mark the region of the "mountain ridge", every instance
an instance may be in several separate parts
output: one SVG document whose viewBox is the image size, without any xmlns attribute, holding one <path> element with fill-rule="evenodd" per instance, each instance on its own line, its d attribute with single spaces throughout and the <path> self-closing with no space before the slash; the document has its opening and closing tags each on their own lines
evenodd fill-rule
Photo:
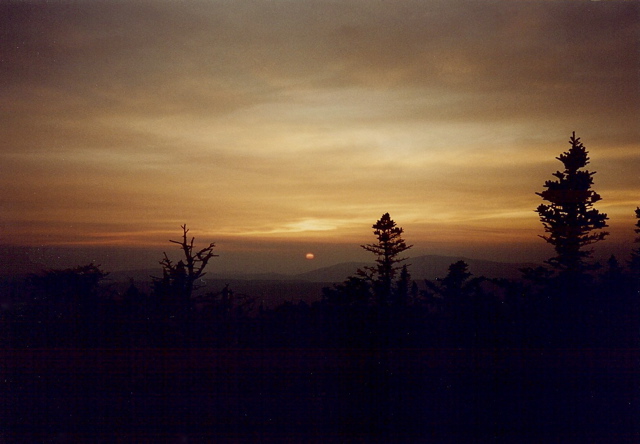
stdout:
<svg viewBox="0 0 640 444">
<path fill-rule="evenodd" d="M 433 279 L 446 276 L 450 265 L 461 260 L 466 262 L 472 275 L 477 277 L 482 276 L 489 278 L 507 278 L 516 279 L 521 277 L 520 269 L 528 267 L 535 267 L 541 265 L 536 263 L 514 262 L 501 262 L 479 259 L 475 259 L 459 256 L 425 255 L 412 258 L 408 258 L 405 262 L 413 279 Z M 372 262 L 343 262 L 296 275 L 296 277 L 313 282 L 341 282 L 356 273 L 359 268 L 376 265 Z"/>
<path fill-rule="evenodd" d="M 541 265 L 536 263 L 514 262 L 501 262 L 457 256 L 424 255 L 407 259 L 406 263 L 409 267 L 409 271 L 413 280 L 433 279 L 446 276 L 450 265 L 461 260 L 466 262 L 472 275 L 477 277 L 482 276 L 490 278 L 505 278 L 516 279 L 521 277 L 520 269 L 528 267 L 535 267 Z M 300 273 L 293 274 L 272 272 L 258 273 L 248 273 L 228 271 L 224 272 L 208 271 L 203 280 L 222 280 L 226 279 L 235 280 L 260 281 L 295 281 L 310 282 L 339 283 L 356 274 L 358 269 L 376 265 L 372 262 L 346 261 Z M 114 280 L 123 280 L 131 278 L 135 280 L 151 280 L 151 276 L 158 276 L 162 274 L 156 269 L 113 271 L 109 276 Z"/>
</svg>

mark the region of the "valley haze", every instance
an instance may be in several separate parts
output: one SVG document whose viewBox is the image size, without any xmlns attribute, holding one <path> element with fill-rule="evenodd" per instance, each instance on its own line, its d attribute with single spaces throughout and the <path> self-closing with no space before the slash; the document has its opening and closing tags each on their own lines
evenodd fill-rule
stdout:
<svg viewBox="0 0 640 444">
<path fill-rule="evenodd" d="M 330 245 L 312 245 L 304 247 L 268 251 L 258 251 L 246 254 L 218 251 L 219 256 L 212 259 L 205 270 L 208 277 L 252 279 L 270 276 L 276 280 L 288 280 L 295 279 L 320 282 L 341 282 L 356 271 L 359 266 L 372 265 L 372 256 L 357 245 L 349 247 L 345 255 L 342 250 Z M 148 273 L 159 275 L 163 272 L 159 262 L 162 258 L 163 252 L 176 261 L 181 258 L 181 251 L 171 245 L 165 249 L 67 248 L 45 247 L 21 247 L 0 245 L 0 275 L 18 275 L 38 272 L 48 269 L 68 268 L 91 263 L 98 265 L 105 271 L 117 275 Z M 483 275 L 490 277 L 515 277 L 513 271 L 520 267 L 543 263 L 544 255 L 507 253 L 498 260 L 493 260 L 469 255 L 425 254 L 416 248 L 415 254 L 407 254 L 406 262 L 414 279 L 442 277 L 450 264 L 463 259 L 469 264 L 471 272 L 476 276 Z M 315 254 L 314 260 L 304 259 L 307 250 Z M 196 239 L 196 248 L 200 243 Z"/>
</svg>

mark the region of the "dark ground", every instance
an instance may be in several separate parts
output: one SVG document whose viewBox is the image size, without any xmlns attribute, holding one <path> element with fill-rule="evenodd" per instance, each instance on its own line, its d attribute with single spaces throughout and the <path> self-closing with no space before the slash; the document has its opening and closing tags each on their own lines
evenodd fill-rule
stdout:
<svg viewBox="0 0 640 444">
<path fill-rule="evenodd" d="M 566 443 L 571 442 L 638 442 L 638 350 L 587 350 L 395 349 L 383 350 L 349 349 L 75 349 L 53 349 L 3 350 L 1 410 L 4 442 L 325 442 L 445 443 L 524 442 Z"/>
</svg>

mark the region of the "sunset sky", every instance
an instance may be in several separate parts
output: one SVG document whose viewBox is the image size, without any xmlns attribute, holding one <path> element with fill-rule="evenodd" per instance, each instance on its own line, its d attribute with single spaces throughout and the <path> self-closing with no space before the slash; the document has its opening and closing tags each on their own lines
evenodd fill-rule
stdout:
<svg viewBox="0 0 640 444">
<path fill-rule="evenodd" d="M 504 260 L 546 259 L 554 251 L 536 236 L 544 232 L 535 210 L 541 199 L 535 194 L 562 164 L 554 158 L 569 148 L 568 140 L 574 130 L 589 151 L 596 189 L 603 197 L 597 208 L 610 216 L 610 238 L 595 248 L 614 249 L 633 240 L 634 209 L 640 204 L 640 3 L 635 1 L 405 1 L 339 0 L 203 1 L 2 2 L 0 9 L 0 243 L 35 247 L 48 251 L 70 247 L 175 249 L 166 241 L 180 237 L 180 225 L 187 222 L 198 243 L 217 242 L 220 263 L 248 268 L 310 267 L 305 253 L 315 253 L 314 266 L 369 257 L 358 245 L 373 241 L 371 226 L 386 211 L 402 228 L 414 254 L 444 254 Z"/>
</svg>

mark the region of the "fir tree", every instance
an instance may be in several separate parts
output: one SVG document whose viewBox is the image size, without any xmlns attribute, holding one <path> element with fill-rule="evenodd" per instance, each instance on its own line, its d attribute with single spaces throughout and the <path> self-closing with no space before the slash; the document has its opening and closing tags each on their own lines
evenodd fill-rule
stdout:
<svg viewBox="0 0 640 444">
<path fill-rule="evenodd" d="M 424 280 L 428 290 L 423 294 L 429 298 L 440 298 L 449 304 L 458 300 L 464 299 L 472 293 L 473 286 L 477 281 L 470 282 L 469 279 L 473 274 L 469 272 L 468 265 L 465 261 L 461 260 L 451 264 L 448 268 L 448 273 L 446 277 L 442 278 L 437 278 L 435 282 L 430 280 Z"/>
<path fill-rule="evenodd" d="M 560 270 L 573 272 L 585 269 L 584 259 L 591 257 L 592 251 L 582 249 L 586 246 L 604 239 L 609 233 L 597 230 L 607 227 L 607 215 L 598 211 L 592 206 L 602 198 L 592 189 L 594 172 L 582 170 L 589 162 L 588 152 L 574 132 L 569 141 L 571 148 L 556 158 L 564 164 L 564 171 L 558 171 L 552 175 L 558 180 L 547 180 L 543 186 L 547 189 L 537 194 L 550 204 L 540 204 L 536 210 L 547 234 L 541 237 L 554 247 L 557 255 L 546 262 Z"/>
<path fill-rule="evenodd" d="M 397 273 L 402 268 L 399 264 L 407 259 L 399 257 L 401 253 L 411 248 L 413 245 L 407 245 L 405 241 L 402 237 L 403 229 L 397 226 L 388 213 L 385 213 L 372 227 L 377 240 L 374 244 L 361 245 L 362 248 L 376 255 L 376 267 L 367 267 L 363 270 L 359 270 L 359 274 L 364 275 L 371 279 L 374 284 L 374 289 L 379 304 L 389 304 L 392 293 L 392 284 Z"/>
<path fill-rule="evenodd" d="M 393 295 L 392 303 L 399 306 L 406 306 L 409 301 L 411 282 L 411 276 L 408 270 L 407 264 L 404 264 L 401 268 L 399 277 L 395 285 L 395 291 Z"/>
</svg>

